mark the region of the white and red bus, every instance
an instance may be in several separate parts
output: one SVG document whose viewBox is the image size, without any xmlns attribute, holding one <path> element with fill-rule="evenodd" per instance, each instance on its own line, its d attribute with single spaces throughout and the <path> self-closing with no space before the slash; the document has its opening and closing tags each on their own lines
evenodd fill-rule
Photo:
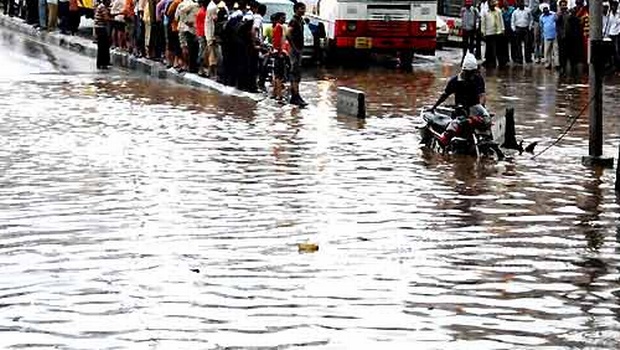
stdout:
<svg viewBox="0 0 620 350">
<path fill-rule="evenodd" d="M 373 52 L 393 54 L 400 53 L 401 59 L 411 60 L 414 52 L 424 54 L 434 54 L 436 47 L 436 30 L 437 0 L 320 0 L 314 9 L 315 16 L 310 16 L 311 20 L 319 19 L 325 25 L 329 49 L 341 52 Z"/>
</svg>

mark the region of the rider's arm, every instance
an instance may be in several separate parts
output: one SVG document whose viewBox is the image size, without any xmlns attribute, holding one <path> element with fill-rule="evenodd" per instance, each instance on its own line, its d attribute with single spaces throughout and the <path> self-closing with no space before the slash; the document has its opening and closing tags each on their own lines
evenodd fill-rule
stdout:
<svg viewBox="0 0 620 350">
<path fill-rule="evenodd" d="M 451 95 L 445 92 L 441 94 L 441 95 L 437 101 L 433 106 L 431 109 L 432 110 L 434 110 L 446 100 L 446 99 Z"/>
<path fill-rule="evenodd" d="M 485 93 L 481 93 L 480 95 L 479 93 L 479 101 L 481 105 L 486 106 L 486 95 Z"/>
<path fill-rule="evenodd" d="M 430 110 L 433 110 L 443 103 L 450 96 L 456 91 L 456 77 L 454 77 L 449 80 L 444 92 L 441 95 L 437 101 Z"/>
</svg>

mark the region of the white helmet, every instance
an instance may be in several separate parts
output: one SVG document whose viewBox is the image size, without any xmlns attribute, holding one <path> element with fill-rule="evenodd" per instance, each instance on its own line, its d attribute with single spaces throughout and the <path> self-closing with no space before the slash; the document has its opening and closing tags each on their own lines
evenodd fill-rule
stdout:
<svg viewBox="0 0 620 350">
<path fill-rule="evenodd" d="M 464 58 L 462 65 L 462 70 L 465 71 L 469 71 L 478 69 L 478 64 L 476 59 L 474 55 L 470 53 L 467 53 Z"/>
</svg>

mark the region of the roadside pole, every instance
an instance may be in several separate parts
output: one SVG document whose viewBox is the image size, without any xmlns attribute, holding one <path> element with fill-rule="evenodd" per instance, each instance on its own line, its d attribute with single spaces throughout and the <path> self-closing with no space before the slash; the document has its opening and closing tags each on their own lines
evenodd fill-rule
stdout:
<svg viewBox="0 0 620 350">
<path fill-rule="evenodd" d="M 591 101 L 589 108 L 589 155 L 582 158 L 582 163 L 587 166 L 592 166 L 613 167 L 613 158 L 606 158 L 602 157 L 603 143 L 603 117 L 602 113 L 603 99 L 602 95 L 605 60 L 607 53 L 605 49 L 605 43 L 602 39 L 602 0 L 589 0 L 589 41 L 589 101 Z"/>
</svg>

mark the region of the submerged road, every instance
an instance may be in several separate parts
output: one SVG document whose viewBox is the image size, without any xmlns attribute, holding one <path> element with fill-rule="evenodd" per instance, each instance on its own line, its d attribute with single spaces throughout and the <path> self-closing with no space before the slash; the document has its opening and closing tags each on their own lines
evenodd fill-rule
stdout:
<svg viewBox="0 0 620 350">
<path fill-rule="evenodd" d="M 432 102 L 454 69 L 451 65 L 419 66 L 411 75 L 378 68 L 361 71 L 334 69 L 309 72 L 302 90 L 312 104 L 308 109 L 280 108 L 267 100 L 259 103 L 145 79 L 120 72 L 96 73 L 90 60 L 23 39 L 0 29 L 0 230 L 0 349 L 275 349 L 304 347 L 314 349 L 555 349 L 578 348 L 617 349 L 620 345 L 620 209 L 613 191 L 614 171 L 594 171 L 580 166 L 580 157 L 587 152 L 587 120 L 582 118 L 562 144 L 534 160 L 522 155 L 510 163 L 478 164 L 470 159 L 450 159 L 424 154 L 418 149 L 417 108 Z M 549 144 L 587 99 L 587 88 L 579 82 L 563 81 L 539 68 L 520 68 L 501 73 L 486 72 L 490 106 L 497 112 L 508 106 L 516 107 L 519 138 Z M 339 84 L 367 90 L 370 116 L 365 122 L 334 115 L 334 89 Z M 606 154 L 615 156 L 618 134 L 618 118 L 614 102 L 606 106 Z M 318 243 L 319 252 L 299 254 L 297 243 Z M 606 101 L 615 101 L 617 88 L 611 84 L 606 90 Z"/>
</svg>

